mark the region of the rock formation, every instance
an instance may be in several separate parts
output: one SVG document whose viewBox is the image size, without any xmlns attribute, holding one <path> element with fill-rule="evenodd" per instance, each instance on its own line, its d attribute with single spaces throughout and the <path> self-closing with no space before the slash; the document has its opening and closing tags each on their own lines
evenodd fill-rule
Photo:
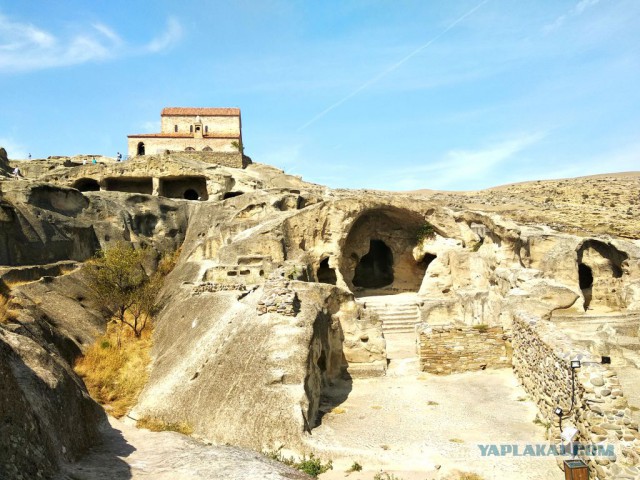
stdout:
<svg viewBox="0 0 640 480">
<path fill-rule="evenodd" d="M 0 455 L 5 469 L 17 464 L 14 444 L 36 460 L 32 467 L 44 472 L 75 458 L 91 441 L 103 417 L 69 366 L 105 325 L 89 301 L 81 263 L 115 240 L 148 245 L 160 253 L 182 247 L 177 266 L 168 276 L 160 300 L 163 307 L 156 321 L 151 377 L 131 416 L 151 416 L 170 422 L 189 422 L 199 438 L 260 450 L 284 445 L 303 451 L 307 434 L 321 421 L 320 402 L 330 386 L 360 376 L 384 375 L 388 361 L 381 319 L 357 298 L 372 294 L 416 293 L 422 331 L 474 333 L 472 326 L 484 326 L 508 343 L 523 312 L 545 322 L 640 311 L 640 251 L 635 232 L 618 220 L 627 213 L 618 205 L 609 235 L 595 222 L 603 208 L 599 199 L 616 192 L 599 190 L 600 178 L 563 181 L 562 187 L 578 186 L 591 200 L 576 217 L 577 206 L 545 200 L 558 183 L 545 182 L 472 193 L 422 192 L 411 194 L 326 189 L 257 163 L 238 170 L 175 155 L 152 156 L 130 162 L 88 165 L 64 159 L 30 162 L 24 169 L 27 179 L 0 183 L 0 279 L 13 285 L 11 295 L 20 312 L 16 321 L 0 328 L 2 391 L 0 405 L 16 405 L 30 413 L 11 426 L 14 437 Z M 80 415 L 83 424 L 63 426 L 53 420 L 60 407 L 59 393 L 74 398 L 64 402 L 65 415 Z M 597 359 L 613 350 L 611 342 L 585 342 L 574 336 Z M 630 366 L 638 339 L 638 329 L 620 353 L 616 360 Z M 62 452 L 46 440 L 63 427 L 69 436 Z M 609 180 L 607 184 L 636 185 L 639 177 L 627 176 Z M 637 424 L 629 426 L 636 453 L 640 442 Z M 32 391 L 49 401 L 34 402 Z M 36 387 L 30 377 L 44 379 Z M 632 468 L 631 455 L 623 460 Z"/>
</svg>

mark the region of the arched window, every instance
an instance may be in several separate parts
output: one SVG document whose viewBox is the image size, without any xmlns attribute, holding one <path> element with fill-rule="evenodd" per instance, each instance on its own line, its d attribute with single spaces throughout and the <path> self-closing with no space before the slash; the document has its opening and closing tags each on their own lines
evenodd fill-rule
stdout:
<svg viewBox="0 0 640 480">
<path fill-rule="evenodd" d="M 176 132 L 177 134 L 178 130 L 178 125 L 174 125 L 174 132 Z"/>
<path fill-rule="evenodd" d="M 193 151 L 196 149 L 192 147 L 187 147 L 186 146 L 185 151 Z"/>
<path fill-rule="evenodd" d="M 190 125 L 190 133 L 193 133 L 193 125 Z"/>
<path fill-rule="evenodd" d="M 212 148 L 208 146 L 207 146 L 203 148 L 203 151 L 212 151 Z"/>
<path fill-rule="evenodd" d="M 145 146 L 143 142 L 139 142 L 137 146 L 137 155 L 140 156 L 145 155 Z"/>
<path fill-rule="evenodd" d="M 208 133 L 208 126 L 205 126 L 205 133 Z"/>
</svg>

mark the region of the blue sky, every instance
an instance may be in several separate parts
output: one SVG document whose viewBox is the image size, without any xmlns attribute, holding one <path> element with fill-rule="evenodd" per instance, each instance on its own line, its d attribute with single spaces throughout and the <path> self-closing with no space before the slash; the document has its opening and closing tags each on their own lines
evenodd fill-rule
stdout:
<svg viewBox="0 0 640 480">
<path fill-rule="evenodd" d="M 112 155 L 126 151 L 126 134 L 159 131 L 159 113 L 164 106 L 232 106 L 241 107 L 245 150 L 256 162 L 269 163 L 308 180 L 336 187 L 400 190 L 423 188 L 460 190 L 484 188 L 511 182 L 636 170 L 640 161 L 640 2 L 636 0 L 539 0 L 289 1 L 279 0 L 197 1 L 16 1 L 0 0 L 0 141 L 11 157 L 88 154 Z"/>
</svg>

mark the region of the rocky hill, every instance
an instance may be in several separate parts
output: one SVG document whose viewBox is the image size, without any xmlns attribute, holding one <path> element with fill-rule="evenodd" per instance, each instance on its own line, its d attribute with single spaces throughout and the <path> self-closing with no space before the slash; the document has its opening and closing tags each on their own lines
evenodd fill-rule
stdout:
<svg viewBox="0 0 640 480">
<path fill-rule="evenodd" d="M 635 224 L 639 175 L 631 174 L 518 184 L 477 192 L 390 192 L 335 190 L 308 183 L 265 165 L 253 164 L 244 169 L 226 168 L 176 154 L 145 157 L 122 163 L 106 161 L 93 165 L 66 159 L 38 160 L 24 166 L 25 179 L 0 181 L 0 282 L 16 313 L 0 324 L 2 435 L 0 470 L 6 478 L 36 478 L 78 460 L 97 440 L 106 417 L 69 366 L 104 329 L 106 322 L 89 299 L 83 262 L 117 240 L 150 247 L 160 254 L 182 248 L 176 267 L 168 276 L 159 301 L 163 307 L 156 320 L 151 377 L 130 417 L 146 416 L 193 425 L 195 436 L 217 444 L 229 444 L 261 451 L 283 445 L 304 452 L 309 434 L 321 421 L 331 385 L 355 378 L 385 374 L 388 361 L 382 321 L 356 299 L 361 295 L 413 292 L 422 300 L 416 305 L 423 323 L 500 326 L 509 334 L 520 311 L 548 320 L 559 313 L 579 317 L 587 312 L 620 313 L 640 311 L 640 251 Z M 603 338 L 589 345 L 593 354 L 606 356 L 614 347 Z M 620 361 L 631 362 L 632 354 L 620 353 Z"/>
<path fill-rule="evenodd" d="M 613 235 L 635 239 L 640 238 L 640 199 L 638 195 L 640 188 L 640 171 L 627 173 L 607 174 L 567 179 L 535 181 L 508 185 L 475 192 L 440 192 L 425 190 L 416 191 L 415 194 L 436 200 L 455 208 L 494 212 L 522 224 L 533 225 L 548 225 L 559 231 L 581 235 L 587 235 L 596 233 Z"/>
</svg>

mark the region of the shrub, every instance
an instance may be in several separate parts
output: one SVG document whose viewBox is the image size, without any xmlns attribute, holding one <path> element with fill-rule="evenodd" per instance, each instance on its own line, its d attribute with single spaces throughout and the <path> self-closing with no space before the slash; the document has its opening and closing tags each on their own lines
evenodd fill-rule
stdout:
<svg viewBox="0 0 640 480">
<path fill-rule="evenodd" d="M 430 223 L 426 222 L 417 230 L 416 236 L 416 241 L 419 243 L 426 239 L 431 239 L 435 237 L 436 232 L 434 227 Z"/>
<path fill-rule="evenodd" d="M 238 150 L 238 152 L 243 154 L 244 152 L 244 147 L 242 143 L 239 141 L 235 140 L 231 142 L 231 145 Z"/>
<path fill-rule="evenodd" d="M 480 333 L 484 333 L 488 331 L 489 327 L 487 324 L 478 324 L 473 326 L 473 329 L 477 330 Z"/>
<path fill-rule="evenodd" d="M 183 422 L 165 422 L 159 419 L 147 416 L 137 420 L 136 424 L 137 428 L 144 428 L 154 432 L 167 431 L 172 431 L 187 435 L 191 435 L 193 432 L 193 428 L 189 423 Z"/>
<path fill-rule="evenodd" d="M 315 478 L 319 475 L 333 469 L 332 461 L 330 459 L 327 463 L 323 464 L 321 460 L 312 453 L 307 457 L 305 453 L 301 459 L 297 461 L 292 457 L 285 457 L 282 453 L 282 447 L 275 450 L 264 452 L 263 454 L 270 459 L 278 461 L 286 465 L 301 471 Z"/>
<path fill-rule="evenodd" d="M 380 472 L 374 476 L 374 480 L 401 480 L 401 478 L 387 472 Z"/>
<path fill-rule="evenodd" d="M 357 472 L 362 471 L 363 467 L 357 462 L 353 462 L 352 466 L 346 471 L 351 472 Z"/>
<path fill-rule="evenodd" d="M 459 480 L 483 480 L 483 477 L 475 473 L 469 472 L 461 472 L 459 476 Z"/>
</svg>

